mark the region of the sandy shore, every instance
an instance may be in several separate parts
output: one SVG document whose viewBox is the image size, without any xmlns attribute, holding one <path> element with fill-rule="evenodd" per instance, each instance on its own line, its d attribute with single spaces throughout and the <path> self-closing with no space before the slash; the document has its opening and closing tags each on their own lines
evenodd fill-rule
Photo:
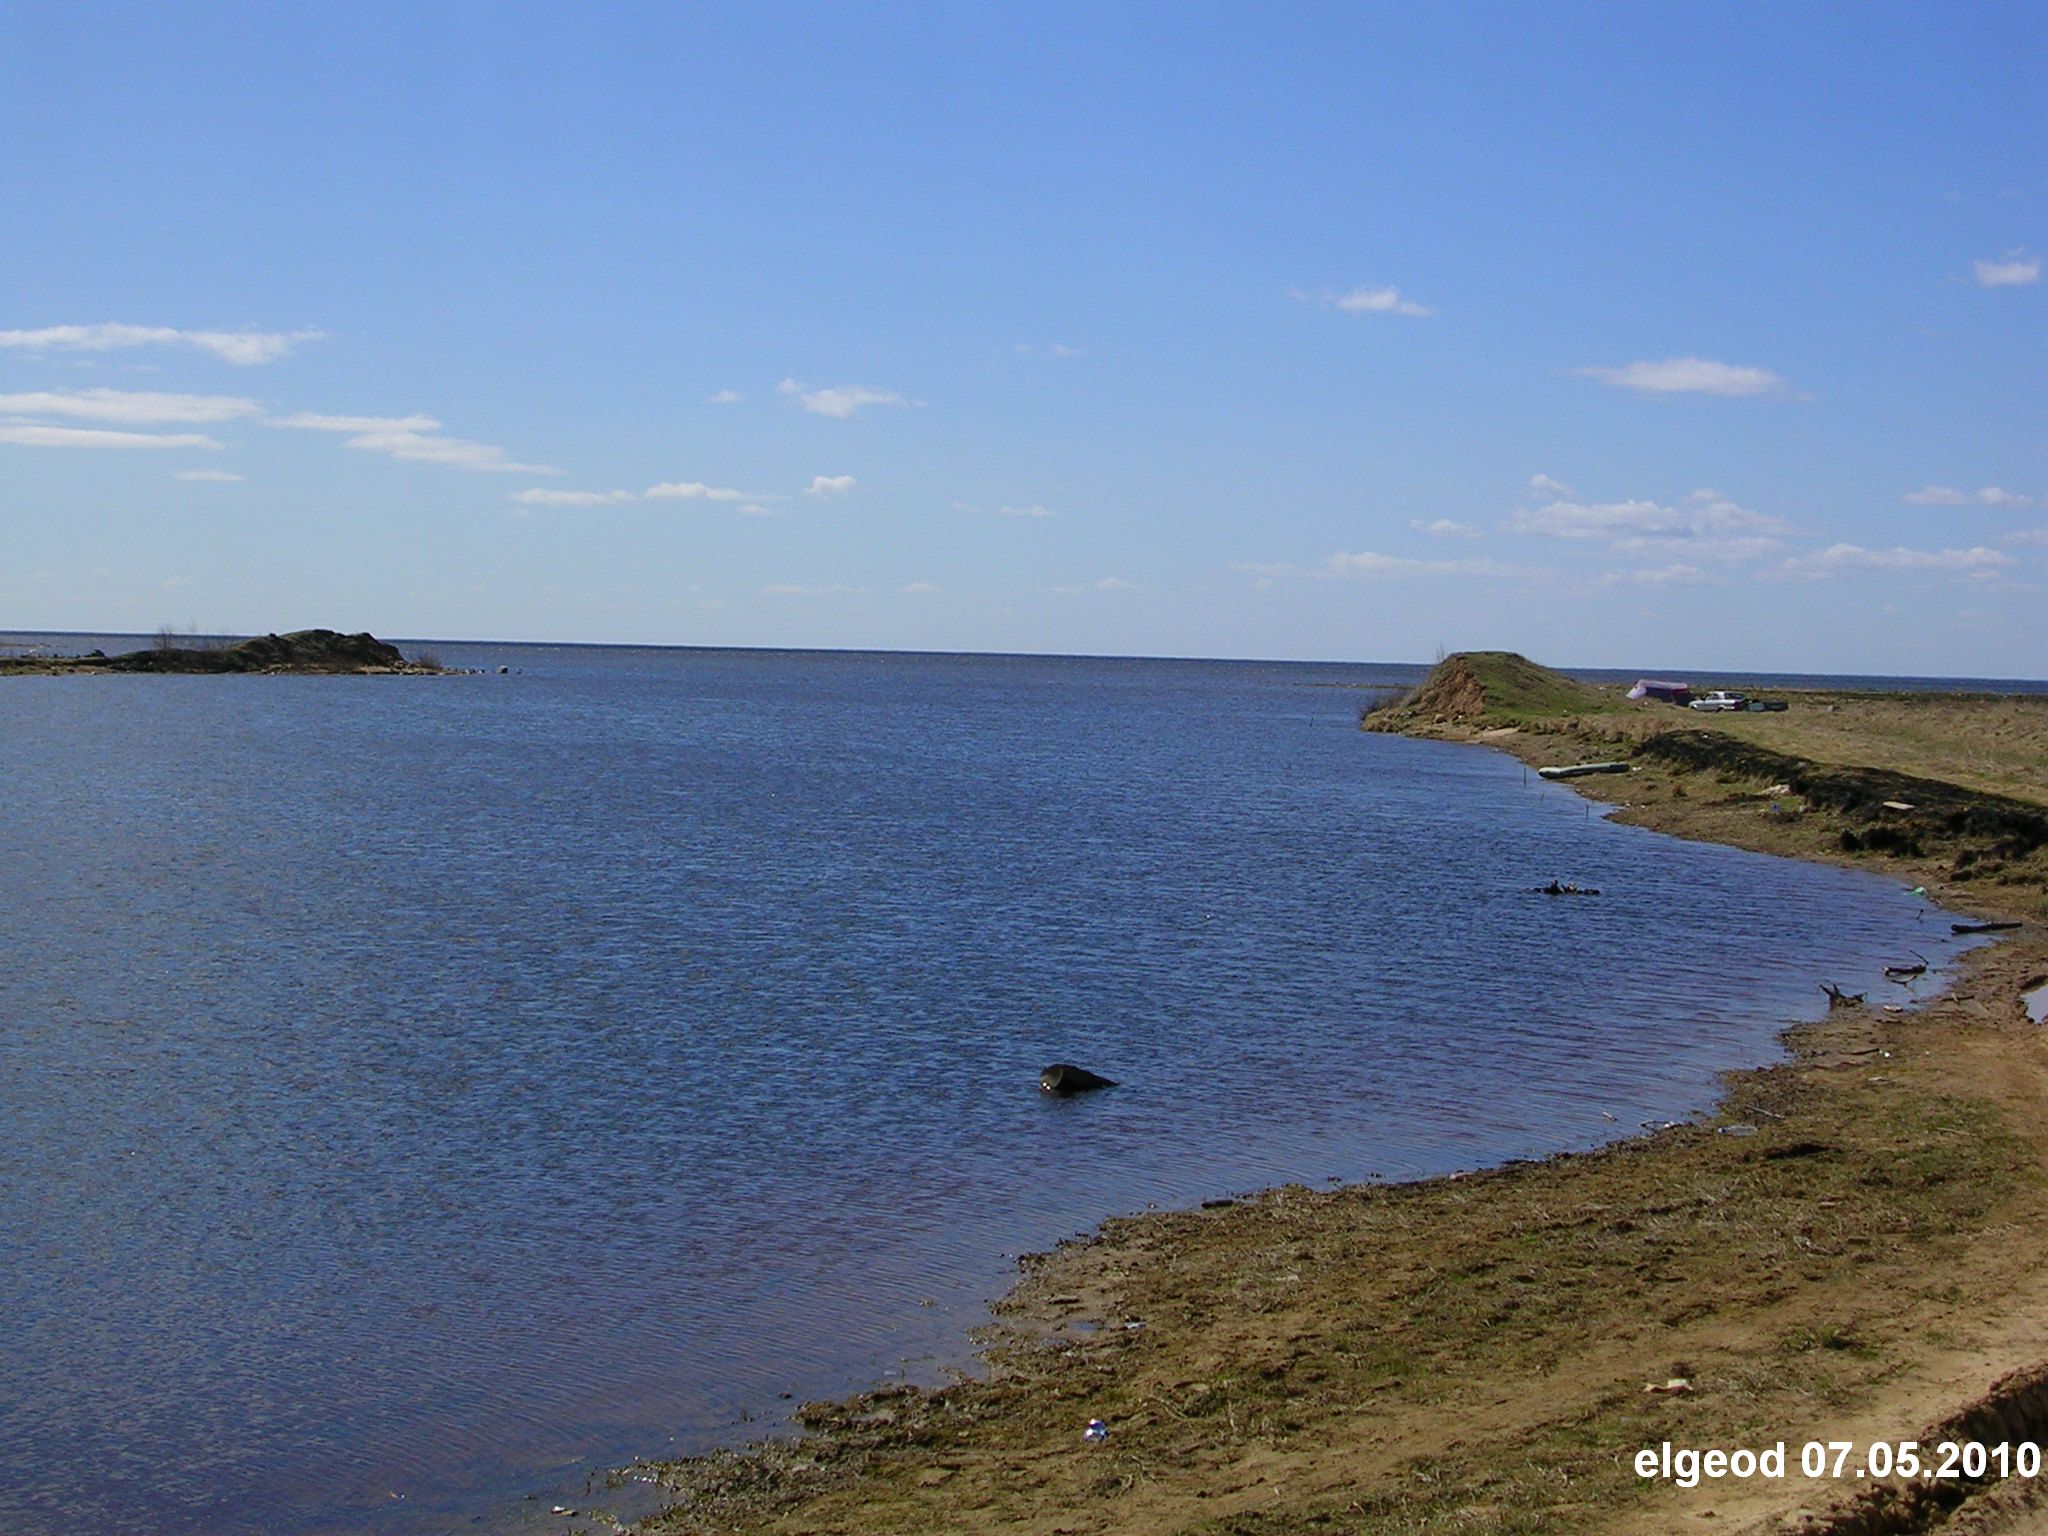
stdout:
<svg viewBox="0 0 2048 1536">
<path fill-rule="evenodd" d="M 2048 1529 L 2033 1480 L 1804 1477 L 1797 1449 L 1817 1441 L 1874 1442 L 2048 1437 L 2048 1045 L 2020 1001 L 2048 972 L 2048 850 L 1997 853 L 1929 823 L 1886 853 L 1846 851 L 1842 832 L 1869 830 L 1869 815 L 1830 809 L 1719 767 L 1639 758 L 1640 772 L 1572 781 L 1626 820 L 1684 836 L 1868 867 L 1921 886 L 1946 907 L 2028 926 L 1966 959 L 1947 993 L 1911 1009 L 1904 988 L 1787 1032 L 1788 1062 L 1731 1076 L 1716 1117 L 1596 1151 L 1404 1186 L 1274 1190 L 1240 1203 L 1110 1221 L 1096 1237 L 1029 1260 L 988 1349 L 990 1379 L 805 1406 L 801 1438 L 654 1468 L 679 1500 L 648 1532 L 1177 1532 L 1872 1531 Z M 2048 762 L 2048 709 L 1930 699 L 1919 716 L 1894 696 L 1872 702 L 1867 728 L 1809 699 L 1808 713 L 1731 722 L 1736 740 L 1780 725 L 1772 748 L 1925 773 L 1931 752 L 1970 757 L 1970 733 L 2004 732 L 1998 760 L 1939 764 L 1954 781 L 2034 799 L 2031 775 Z M 1476 740 L 1542 766 L 1628 752 L 1677 714 L 1622 713 L 1497 726 L 1479 718 L 1409 722 L 1418 733 Z M 1678 1486 L 1636 1474 L 1640 1449 L 1765 1447 L 1790 1442 L 1789 1475 Z"/>
</svg>

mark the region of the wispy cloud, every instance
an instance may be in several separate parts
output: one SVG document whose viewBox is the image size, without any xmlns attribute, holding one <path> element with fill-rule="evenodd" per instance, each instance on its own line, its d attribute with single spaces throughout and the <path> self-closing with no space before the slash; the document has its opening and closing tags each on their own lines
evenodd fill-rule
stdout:
<svg viewBox="0 0 2048 1536">
<path fill-rule="evenodd" d="M 819 497 L 826 497 L 843 495 L 855 489 L 857 484 L 856 478 L 850 474 L 835 476 L 815 475 L 807 489 L 806 494 Z"/>
<path fill-rule="evenodd" d="M 555 474 L 561 471 L 553 466 L 523 463 L 508 459 L 502 447 L 466 440 L 405 431 L 364 433 L 347 440 L 348 448 L 380 452 L 402 461 L 432 463 L 479 473 Z"/>
<path fill-rule="evenodd" d="M 906 584 L 898 589 L 900 595 L 912 596 L 937 594 L 942 592 L 943 588 L 937 584 L 926 581 L 917 581 Z"/>
<path fill-rule="evenodd" d="M 1555 499 L 1569 499 L 1575 497 L 1577 493 L 1569 486 L 1547 475 L 1539 473 L 1531 476 L 1526 487 L 1532 495 Z"/>
<path fill-rule="evenodd" d="M 1902 497 L 1903 501 L 1910 504 L 1929 506 L 1962 506 L 1968 503 L 1969 497 L 1962 491 L 1952 487 L 1929 484 L 1915 491 L 1905 493 Z"/>
<path fill-rule="evenodd" d="M 728 387 L 717 391 L 707 397 L 707 403 L 721 405 L 742 403 L 744 396 L 740 391 Z"/>
<path fill-rule="evenodd" d="M 442 424 L 438 419 L 424 415 L 389 417 L 327 414 L 304 412 L 269 420 L 273 426 L 349 434 L 346 446 L 357 450 L 381 452 L 401 461 L 433 463 L 479 473 L 559 474 L 555 466 L 522 463 L 506 458 L 505 450 L 495 445 L 436 435 Z"/>
<path fill-rule="evenodd" d="M 1781 394 L 1786 390 L 1785 381 L 1776 373 L 1761 367 L 1731 365 L 1692 356 L 1655 361 L 1638 361 L 1616 367 L 1594 366 L 1573 369 L 1575 374 L 1596 379 L 1611 386 L 1655 394 L 1695 393 L 1726 397 L 1742 397 Z"/>
<path fill-rule="evenodd" d="M 1980 287 L 1991 288 L 2029 285 L 2039 280 L 2041 273 L 2041 259 L 2021 251 L 2010 252 L 2003 260 L 1980 260 L 1973 262 L 1972 270 L 1975 281 Z"/>
<path fill-rule="evenodd" d="M 639 499 L 634 492 L 619 490 L 604 492 L 534 488 L 516 493 L 511 499 L 522 504 L 537 506 L 577 507 L 629 502 Z"/>
<path fill-rule="evenodd" d="M 270 363 L 289 355 L 299 343 L 322 339 L 325 333 L 313 329 L 287 333 L 247 331 L 195 331 L 159 326 L 141 326 L 108 322 L 88 325 L 60 325 L 40 329 L 0 331 L 0 347 L 43 352 L 95 352 L 154 345 L 184 346 L 204 351 L 230 363 L 244 366 Z"/>
<path fill-rule="evenodd" d="M 1052 510 L 1036 503 L 1020 504 L 1005 504 L 989 507 L 964 501 L 955 501 L 949 504 L 954 511 L 971 514 L 1036 519 L 1057 516 Z"/>
<path fill-rule="evenodd" d="M 1780 568 L 1788 573 L 1823 579 L 1849 571 L 1868 570 L 1944 573 L 1981 579 L 1995 576 L 2013 561 L 2011 556 L 1985 546 L 1931 550 L 1896 547 L 1888 549 L 1870 549 L 1850 543 L 1838 543 L 1813 553 L 1786 559 Z"/>
<path fill-rule="evenodd" d="M 43 391 L 0 395 L 0 413 L 15 415 L 55 415 L 125 425 L 154 425 L 174 423 L 213 423 L 257 414 L 260 408 L 253 400 L 236 397 L 129 391 L 102 388 L 77 391 Z"/>
<path fill-rule="evenodd" d="M 864 385 L 845 385 L 813 389 L 791 378 L 786 378 L 777 385 L 777 393 L 795 399 L 806 411 L 837 419 L 850 419 L 864 409 L 874 407 L 904 408 L 923 404 L 906 397 L 896 391 Z"/>
<path fill-rule="evenodd" d="M 1373 551 L 1335 553 L 1323 562 L 1320 574 L 1338 577 L 1375 577 L 1452 575 L 1495 577 L 1527 574 L 1523 568 L 1488 559 L 1420 559 L 1390 555 Z"/>
<path fill-rule="evenodd" d="M 1410 528 L 1434 537 L 1459 537 L 1474 538 L 1479 537 L 1479 530 L 1449 518 L 1439 518 L 1433 520 L 1409 519 Z"/>
<path fill-rule="evenodd" d="M 1067 358 L 1080 355 L 1080 349 L 1060 342 L 1042 343 L 1019 342 L 1015 344 L 1015 350 L 1020 354 L 1030 356 L 1047 356 L 1057 358 Z"/>
<path fill-rule="evenodd" d="M 1290 290 L 1289 296 L 1299 302 L 1307 303 L 1353 315 L 1374 314 L 1393 314 L 1411 317 L 1427 317 L 1435 312 L 1430 308 L 1405 298 L 1393 287 L 1362 287 L 1341 293 L 1327 292 L 1316 293 L 1300 289 Z"/>
<path fill-rule="evenodd" d="M 439 430 L 443 423 L 434 417 L 418 414 L 396 417 L 326 414 L 310 412 L 299 412 L 288 416 L 272 418 L 266 423 L 271 426 L 342 433 L 407 432 L 431 432 Z"/>
<path fill-rule="evenodd" d="M 1983 486 L 1972 493 L 1953 487 L 1930 484 L 1901 496 L 1904 502 L 1915 505 L 1959 507 L 1973 503 L 1993 507 L 2026 508 L 2034 504 L 2034 498 L 1995 486 Z"/>
<path fill-rule="evenodd" d="M 1048 594 L 1062 596 L 1079 596 L 1094 593 L 1109 593 L 1134 589 L 1133 583 L 1119 576 L 1109 575 L 1087 583 L 1055 585 L 1044 589 Z"/>
<path fill-rule="evenodd" d="M 1605 586 L 1623 585 L 1658 586 L 1699 583 L 1711 580 L 1709 574 L 1699 566 L 1681 562 L 1658 567 L 1637 568 L 1604 572 L 1596 581 L 1596 585 Z"/>
<path fill-rule="evenodd" d="M 665 482 L 647 488 L 642 494 L 647 500 L 704 500 L 716 502 L 748 502 L 756 499 L 750 493 L 731 488 L 714 486 L 699 482 Z"/>
<path fill-rule="evenodd" d="M 221 470 L 205 469 L 195 469 L 175 472 L 174 478 L 181 481 L 205 483 L 243 483 L 247 477 L 241 475 Z"/>
<path fill-rule="evenodd" d="M 136 450 L 189 448 L 219 450 L 223 445 L 208 436 L 196 434 L 163 434 L 31 424 L 0 425 L 0 442 L 22 446 L 55 448 Z"/>
<path fill-rule="evenodd" d="M 860 592 L 859 588 L 842 584 L 816 585 L 790 584 L 768 584 L 759 589 L 762 595 L 774 596 L 801 597 L 849 594 Z"/>
</svg>

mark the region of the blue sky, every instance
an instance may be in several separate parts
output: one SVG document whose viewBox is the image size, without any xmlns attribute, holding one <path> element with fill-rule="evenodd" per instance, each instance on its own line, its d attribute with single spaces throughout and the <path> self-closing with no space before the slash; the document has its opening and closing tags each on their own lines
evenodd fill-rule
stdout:
<svg viewBox="0 0 2048 1536">
<path fill-rule="evenodd" d="M 265 630 L 315 624 L 436 637 L 1386 659 L 1503 645 L 1565 664 L 2048 675 L 2048 285 L 2043 285 L 2048 15 L 2039 5 L 793 6 L 546 5 L 132 6 L 16 0 L 0 10 L 0 135 L 0 628 Z"/>
</svg>

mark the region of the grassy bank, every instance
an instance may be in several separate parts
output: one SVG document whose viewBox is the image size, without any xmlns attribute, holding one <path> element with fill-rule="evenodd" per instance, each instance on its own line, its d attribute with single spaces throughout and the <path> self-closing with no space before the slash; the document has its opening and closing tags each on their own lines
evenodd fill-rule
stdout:
<svg viewBox="0 0 2048 1536">
<path fill-rule="evenodd" d="M 2023 1412 L 1995 1395 L 2000 1378 L 2048 1359 L 2048 1278 L 2037 1266 L 2048 1217 L 2048 1056 L 2018 997 L 2048 966 L 2037 924 L 1970 959 L 1957 985 L 1921 1011 L 1850 1007 L 1789 1033 L 1790 1062 L 1732 1077 L 1718 1118 L 1594 1152 L 1413 1185 L 1316 1191 L 1291 1187 L 1216 1209 L 1132 1217 L 1027 1263 L 983 1380 L 806 1406 L 801 1438 L 658 1468 L 679 1504 L 648 1528 L 658 1532 L 1433 1532 L 1921 1529 L 1963 1497 L 1975 1529 L 2004 1528 L 2025 1490 L 1951 1487 L 1878 1495 L 1805 1527 L 1790 1522 L 1858 1496 L 1855 1482 L 1713 1483 L 1688 1492 L 1636 1477 L 1633 1452 L 1665 1440 L 1692 1447 L 1922 1436 L 1988 1399 L 2016 1424 Z M 2032 917 L 2048 910 L 2043 849 L 2022 846 L 2048 749 L 2048 712 L 1997 700 L 1856 700 L 1769 717 L 1694 717 L 1484 658 L 1466 658 L 1376 725 L 1496 744 L 1540 765 L 1627 754 L 1641 771 L 1574 782 L 1633 820 L 1675 833 L 1882 869 L 1965 911 Z M 1868 798 L 1901 774 L 1943 783 L 1951 797 L 1901 813 Z M 1704 729 L 1751 754 L 1645 749 L 1671 729 Z M 1793 761 L 1812 794 L 1755 780 Z"/>
</svg>

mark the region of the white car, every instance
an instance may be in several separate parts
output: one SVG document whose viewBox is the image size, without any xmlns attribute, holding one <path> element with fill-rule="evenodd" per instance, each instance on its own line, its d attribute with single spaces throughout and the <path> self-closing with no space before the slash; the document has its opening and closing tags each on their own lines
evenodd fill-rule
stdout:
<svg viewBox="0 0 2048 1536">
<path fill-rule="evenodd" d="M 1746 699 L 1740 694 L 1726 691 L 1716 690 L 1690 702 L 1690 709 L 1709 712 L 1740 711 L 1746 707 Z"/>
</svg>

